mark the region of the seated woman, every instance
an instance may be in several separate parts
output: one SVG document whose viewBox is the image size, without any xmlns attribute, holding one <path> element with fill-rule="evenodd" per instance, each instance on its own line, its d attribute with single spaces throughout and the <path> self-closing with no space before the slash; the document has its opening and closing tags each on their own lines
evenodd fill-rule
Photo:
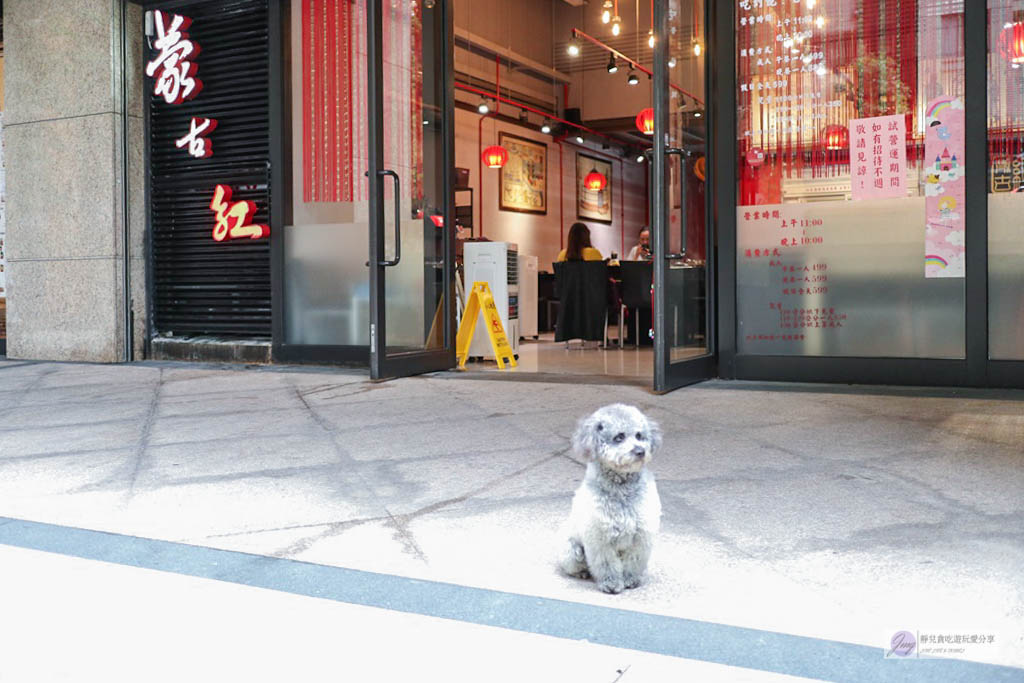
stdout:
<svg viewBox="0 0 1024 683">
<path fill-rule="evenodd" d="M 557 258 L 558 262 L 579 260 L 588 261 L 600 261 L 604 258 L 600 251 L 591 246 L 589 229 L 585 224 L 577 222 L 572 225 L 569 232 L 566 249 L 561 250 Z"/>
</svg>

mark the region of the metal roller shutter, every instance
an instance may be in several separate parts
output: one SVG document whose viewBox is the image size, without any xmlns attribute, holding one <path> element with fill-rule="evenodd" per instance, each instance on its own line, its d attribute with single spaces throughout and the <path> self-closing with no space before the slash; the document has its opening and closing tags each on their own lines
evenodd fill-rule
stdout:
<svg viewBox="0 0 1024 683">
<path fill-rule="evenodd" d="M 194 99 L 173 106 L 153 94 L 153 81 L 147 77 L 149 148 L 149 201 L 152 267 L 151 313 L 155 335 L 208 335 L 269 340 L 271 333 L 271 272 L 269 239 L 213 241 L 214 214 L 209 207 L 216 184 L 231 186 L 234 200 L 250 200 L 256 203 L 255 223 L 270 225 L 269 62 L 268 0 L 239 0 L 226 2 L 148 3 L 146 9 L 166 9 L 193 19 L 188 34 L 200 47 L 197 76 L 205 87 Z M 192 116 L 217 119 L 218 125 L 211 135 L 213 157 L 197 160 L 174 143 L 189 132 Z M 153 52 L 146 47 L 147 61 Z"/>
</svg>

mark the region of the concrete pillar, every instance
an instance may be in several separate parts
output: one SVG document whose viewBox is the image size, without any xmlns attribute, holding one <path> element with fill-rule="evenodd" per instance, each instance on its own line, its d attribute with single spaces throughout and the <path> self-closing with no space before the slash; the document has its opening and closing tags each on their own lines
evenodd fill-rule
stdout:
<svg viewBox="0 0 1024 683">
<path fill-rule="evenodd" d="M 130 255 L 136 328 L 144 327 L 145 285 L 142 140 L 141 9 L 128 4 L 127 45 L 129 82 L 128 112 L 130 170 L 126 179 L 123 170 L 121 71 L 121 0 L 9 0 L 3 3 L 5 68 L 5 150 L 7 169 L 8 358 L 113 362 L 124 359 L 123 265 L 122 230 L 127 213 L 132 231 Z M 126 211 L 122 187 L 128 179 L 131 194 Z M 135 334 L 135 345 L 141 344 L 142 334 Z"/>
</svg>

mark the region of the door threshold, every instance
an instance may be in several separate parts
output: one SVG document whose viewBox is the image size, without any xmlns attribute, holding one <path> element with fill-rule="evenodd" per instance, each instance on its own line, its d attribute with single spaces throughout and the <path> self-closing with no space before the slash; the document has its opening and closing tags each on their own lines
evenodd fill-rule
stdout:
<svg viewBox="0 0 1024 683">
<path fill-rule="evenodd" d="M 653 384 L 653 377 L 643 377 L 597 374 L 580 374 L 537 372 L 507 372 L 492 370 L 477 370 L 469 369 L 463 370 L 454 369 L 435 373 L 431 373 L 430 377 L 445 379 L 462 379 L 522 382 L 624 386 L 634 386 L 652 390 Z"/>
</svg>

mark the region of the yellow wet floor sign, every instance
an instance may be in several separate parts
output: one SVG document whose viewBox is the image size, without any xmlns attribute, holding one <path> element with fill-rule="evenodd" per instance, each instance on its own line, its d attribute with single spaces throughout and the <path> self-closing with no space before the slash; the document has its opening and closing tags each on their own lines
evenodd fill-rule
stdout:
<svg viewBox="0 0 1024 683">
<path fill-rule="evenodd" d="M 460 369 L 465 366 L 469 355 L 470 346 L 476 327 L 477 316 L 482 311 L 498 367 L 503 370 L 507 361 L 514 368 L 517 363 L 502 324 L 500 316 L 487 282 L 474 282 L 468 297 L 456 339 L 456 351 Z"/>
</svg>

